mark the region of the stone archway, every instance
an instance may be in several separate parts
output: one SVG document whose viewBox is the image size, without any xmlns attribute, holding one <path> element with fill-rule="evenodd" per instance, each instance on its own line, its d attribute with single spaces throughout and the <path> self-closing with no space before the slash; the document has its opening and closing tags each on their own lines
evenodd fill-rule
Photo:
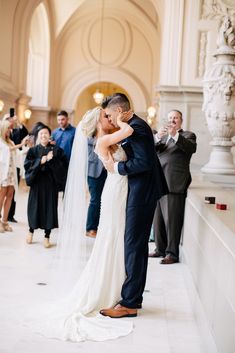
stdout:
<svg viewBox="0 0 235 353">
<path fill-rule="evenodd" d="M 104 68 L 102 73 L 101 80 L 107 82 L 111 82 L 120 86 L 128 93 L 133 103 L 133 107 L 136 112 L 142 113 L 146 111 L 147 107 L 147 98 L 142 87 L 140 82 L 135 78 L 121 70 L 110 68 Z M 79 73 L 68 83 L 63 92 L 61 101 L 61 105 L 64 109 L 73 110 L 78 96 L 90 85 L 97 82 L 97 69 L 92 69 L 85 72 Z"/>
</svg>

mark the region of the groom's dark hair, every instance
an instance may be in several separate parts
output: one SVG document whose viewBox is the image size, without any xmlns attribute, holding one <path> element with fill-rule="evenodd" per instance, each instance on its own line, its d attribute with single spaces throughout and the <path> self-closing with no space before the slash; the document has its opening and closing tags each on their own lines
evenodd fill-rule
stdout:
<svg viewBox="0 0 235 353">
<path fill-rule="evenodd" d="M 105 102 L 106 106 L 105 108 L 108 107 L 108 108 L 112 106 L 117 106 L 121 107 L 123 111 L 127 111 L 130 110 L 130 104 L 129 100 L 125 94 L 121 93 L 116 93 L 111 96 L 107 97 L 107 101 Z"/>
</svg>

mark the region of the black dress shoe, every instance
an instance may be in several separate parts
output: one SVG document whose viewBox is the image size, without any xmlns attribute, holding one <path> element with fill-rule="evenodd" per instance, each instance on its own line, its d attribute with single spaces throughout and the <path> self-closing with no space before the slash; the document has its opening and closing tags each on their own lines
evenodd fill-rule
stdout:
<svg viewBox="0 0 235 353">
<path fill-rule="evenodd" d="M 151 253 L 150 252 L 148 256 L 151 258 L 154 258 L 163 257 L 166 255 L 164 254 L 163 254 L 158 251 L 155 251 Z"/>
<path fill-rule="evenodd" d="M 9 222 L 18 223 L 18 222 L 13 216 L 12 218 L 8 218 L 8 220 Z"/>
<path fill-rule="evenodd" d="M 160 264 L 169 264 L 178 263 L 179 261 L 179 260 L 175 258 L 168 254 L 167 256 L 166 254 L 166 257 L 160 261 Z"/>
</svg>

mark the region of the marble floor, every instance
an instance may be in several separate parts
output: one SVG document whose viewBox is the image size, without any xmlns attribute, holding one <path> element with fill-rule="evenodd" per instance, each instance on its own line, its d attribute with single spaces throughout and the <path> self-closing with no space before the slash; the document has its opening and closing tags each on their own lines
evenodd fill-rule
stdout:
<svg viewBox="0 0 235 353">
<path fill-rule="evenodd" d="M 25 242 L 25 237 L 27 232 L 26 213 L 27 193 L 25 188 L 21 188 L 18 199 L 16 217 L 19 223 L 13 224 L 14 232 L 0 234 L 0 281 L 1 285 L 0 296 L 0 353 L 39 353 L 43 352 L 72 353 L 78 352 L 95 353 L 112 353 L 119 352 L 138 353 L 142 352 L 149 353 L 209 353 L 200 334 L 200 330 L 195 320 L 187 288 L 185 277 L 186 265 L 181 263 L 167 266 L 160 265 L 158 259 L 150 259 L 149 263 L 147 283 L 144 295 L 144 305 L 137 318 L 133 319 L 135 327 L 133 333 L 126 337 L 111 341 L 97 343 L 89 341 L 81 343 L 64 342 L 45 338 L 32 332 L 22 324 L 28 307 L 37 306 L 44 294 L 45 287 L 37 284 L 41 282 L 46 282 L 47 273 L 56 248 L 44 249 L 42 245 L 42 237 L 39 231 L 35 235 L 35 243 L 29 246 Z M 56 239 L 56 231 L 52 236 L 52 241 Z M 210 353 L 216 353 L 216 351 L 210 349 Z M 153 248 L 152 242 L 149 247 Z"/>
</svg>

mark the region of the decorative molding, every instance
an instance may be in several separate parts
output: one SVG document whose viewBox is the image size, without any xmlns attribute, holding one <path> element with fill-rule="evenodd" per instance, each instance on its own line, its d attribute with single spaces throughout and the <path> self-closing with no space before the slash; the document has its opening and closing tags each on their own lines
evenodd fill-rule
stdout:
<svg viewBox="0 0 235 353">
<path fill-rule="evenodd" d="M 208 32 L 203 32 L 200 32 L 199 43 L 199 49 L 198 62 L 197 73 L 197 77 L 201 78 L 204 76 L 206 65 L 207 48 L 208 42 Z"/>
<path fill-rule="evenodd" d="M 208 128 L 213 138 L 212 142 L 210 143 L 213 147 L 209 163 L 203 167 L 202 171 L 207 173 L 230 174 L 235 174 L 235 167 L 230 149 L 234 145 L 232 138 L 235 134 L 235 60 L 235 31 L 229 17 L 225 15 L 225 17 L 219 31 L 217 42 L 218 47 L 215 52 L 216 62 L 209 68 L 204 77 L 204 96 L 203 111 L 205 112 Z"/>
<path fill-rule="evenodd" d="M 210 103 L 214 100 L 214 96 L 217 95 L 221 98 L 224 105 L 228 105 L 230 101 L 235 90 L 235 64 L 234 60 L 235 54 L 235 31 L 232 25 L 230 18 L 226 16 L 220 28 L 217 41 L 217 48 L 214 54 L 217 60 L 215 64 L 209 69 L 204 78 L 204 102 L 203 109 L 206 111 Z"/>
<path fill-rule="evenodd" d="M 225 69 L 220 71 L 220 75 L 217 79 L 215 78 L 214 80 L 210 79 L 205 80 L 204 89 L 204 99 L 203 110 L 207 110 L 208 105 L 212 102 L 213 102 L 214 98 L 215 95 L 219 95 L 221 97 L 223 104 L 228 105 L 231 99 L 232 95 L 235 90 L 235 67 L 230 69 L 232 71 L 228 72 L 225 67 Z"/>
<path fill-rule="evenodd" d="M 1 89 L 0 90 L 0 95 L 1 99 L 12 102 L 15 102 L 17 100 L 18 96 L 18 95 L 13 93 L 7 92 Z"/>
<path fill-rule="evenodd" d="M 2 78 L 3 79 L 11 82 L 11 77 L 8 75 L 2 72 L 0 72 L 0 78 Z"/>
<path fill-rule="evenodd" d="M 125 87 L 125 89 L 128 93 L 131 99 L 135 111 L 146 111 L 147 109 L 148 94 L 139 80 L 128 72 L 128 73 L 123 70 L 112 68 L 105 66 L 101 73 L 101 81 L 106 82 L 111 82 L 121 87 Z M 97 71 L 94 67 L 77 73 L 67 84 L 62 91 L 62 96 L 60 102 L 60 106 L 63 106 L 66 110 L 73 109 L 80 94 L 88 87 L 96 81 Z"/>
<path fill-rule="evenodd" d="M 221 20 L 227 15 L 231 17 L 232 19 L 235 15 L 235 11 L 234 0 L 203 0 L 202 3 L 201 14 L 201 18 L 203 19 L 212 20 L 217 19 Z"/>
<path fill-rule="evenodd" d="M 91 22 L 90 24 L 84 24 L 83 34 L 82 41 L 82 50 L 84 54 L 87 61 L 97 65 L 121 66 L 127 59 L 131 51 L 132 45 L 131 41 L 133 34 L 132 34 L 130 25 L 126 21 L 121 19 L 113 15 L 109 15 L 104 18 L 103 42 L 101 50 L 101 56 L 99 59 L 99 49 L 97 43 L 101 38 L 101 33 L 99 33 L 99 28 L 100 26 L 99 19 Z M 116 51 L 109 51 L 109 56 L 105 55 L 106 50 L 105 46 L 107 42 L 105 37 L 106 33 L 105 29 L 111 28 L 111 27 L 116 29 L 117 33 L 117 37 L 115 43 Z M 97 36 L 99 40 L 97 42 Z M 118 37 L 120 39 L 117 41 Z"/>
<path fill-rule="evenodd" d="M 202 93 L 202 88 L 197 86 L 187 86 L 181 85 L 181 86 L 163 85 L 156 85 L 155 87 L 155 91 L 158 92 L 164 93 L 164 92 L 168 93 L 172 93 L 176 94 L 181 93 Z"/>
</svg>

